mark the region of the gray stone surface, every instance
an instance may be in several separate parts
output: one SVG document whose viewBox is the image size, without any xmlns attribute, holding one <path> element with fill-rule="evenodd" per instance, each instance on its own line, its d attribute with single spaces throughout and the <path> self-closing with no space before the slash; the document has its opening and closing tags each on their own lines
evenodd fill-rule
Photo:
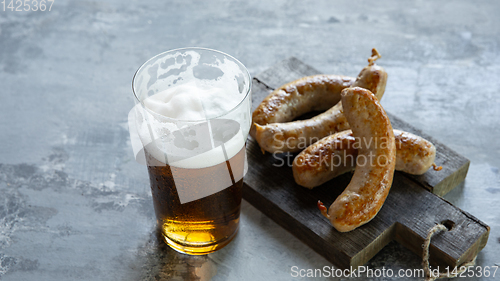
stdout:
<svg viewBox="0 0 500 281">
<path fill-rule="evenodd" d="M 131 86 L 132 75 L 145 60 L 165 50 L 188 46 L 210 47 L 229 53 L 244 63 L 253 75 L 292 55 L 326 73 L 356 75 L 365 64 L 371 48 L 376 46 L 383 56 L 379 62 L 390 74 L 383 104 L 388 111 L 430 134 L 472 161 L 466 182 L 446 196 L 447 200 L 478 217 L 491 227 L 490 240 L 476 261 L 482 267 L 500 265 L 500 177 L 499 106 L 500 76 L 500 2 L 496 1 L 134 1 L 70 1 L 56 0 L 51 11 L 24 12 L 0 11 L 0 280 L 207 280 L 215 274 L 212 280 L 290 280 L 293 266 L 304 269 L 331 266 L 328 262 L 244 201 L 240 233 L 230 245 L 216 253 L 201 257 L 191 257 L 179 254 L 158 242 L 146 168 L 135 163 L 130 146 L 126 122 L 127 114 L 133 105 Z M 419 257 L 393 242 L 367 264 L 372 268 L 411 269 L 420 267 Z M 365 276 L 355 280 L 370 280 Z M 496 280 L 491 277 L 477 280 Z"/>
</svg>

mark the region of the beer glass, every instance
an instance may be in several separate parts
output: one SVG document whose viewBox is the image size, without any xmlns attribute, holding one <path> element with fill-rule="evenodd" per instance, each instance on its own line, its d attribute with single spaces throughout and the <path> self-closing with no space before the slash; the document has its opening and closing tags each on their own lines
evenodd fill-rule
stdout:
<svg viewBox="0 0 500 281">
<path fill-rule="evenodd" d="M 132 84 L 136 102 L 134 109 L 136 129 L 143 146 L 143 156 L 148 169 L 153 201 L 157 222 L 168 245 L 180 252 L 196 255 L 205 254 L 218 250 L 228 244 L 234 237 L 238 229 L 241 202 L 243 178 L 247 168 L 245 144 L 251 123 L 251 78 L 245 66 L 234 58 L 219 51 L 201 48 L 184 48 L 165 52 L 154 57 L 143 64 L 135 73 Z"/>
</svg>

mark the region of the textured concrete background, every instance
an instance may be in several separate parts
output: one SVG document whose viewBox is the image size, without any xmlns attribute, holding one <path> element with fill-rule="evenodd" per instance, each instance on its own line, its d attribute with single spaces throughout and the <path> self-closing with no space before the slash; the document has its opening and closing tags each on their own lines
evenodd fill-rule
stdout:
<svg viewBox="0 0 500 281">
<path fill-rule="evenodd" d="M 500 265 L 500 156 L 500 107 L 498 103 L 500 87 L 500 1 L 155 1 L 70 1 L 56 0 L 51 11 L 26 12 L 0 11 L 0 280 L 206 280 L 215 273 L 213 280 L 289 280 L 292 266 L 303 268 L 321 268 L 329 263 L 246 202 L 243 205 L 241 231 L 231 244 L 219 252 L 203 257 L 190 257 L 178 254 L 157 240 L 154 216 L 146 169 L 133 160 L 126 123 L 127 114 L 133 105 L 131 82 L 134 72 L 145 60 L 165 50 L 188 46 L 210 47 L 229 53 L 243 62 L 253 75 L 292 55 L 324 72 L 355 76 L 365 64 L 371 48 L 376 46 L 384 57 L 378 62 L 390 75 L 383 103 L 388 111 L 430 134 L 472 161 L 467 180 L 445 197 L 448 201 L 478 217 L 491 227 L 490 241 L 478 257 L 478 266 Z M 419 258 L 396 243 L 391 243 L 367 265 L 373 268 L 420 268 Z"/>
</svg>

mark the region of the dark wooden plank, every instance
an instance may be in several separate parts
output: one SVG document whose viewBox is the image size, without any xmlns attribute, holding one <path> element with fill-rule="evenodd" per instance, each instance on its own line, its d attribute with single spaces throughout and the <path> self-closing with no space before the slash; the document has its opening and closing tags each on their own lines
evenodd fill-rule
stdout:
<svg viewBox="0 0 500 281">
<path fill-rule="evenodd" d="M 253 79 L 252 88 L 252 113 L 264 98 L 266 96 L 274 90 L 260 82 L 255 78 Z"/>
<path fill-rule="evenodd" d="M 468 160 L 455 153 L 450 157 L 448 149 L 429 137 L 435 143 L 442 156 L 438 156 L 437 164 L 449 164 L 449 171 L 441 174 L 441 180 L 432 176 L 421 178 L 410 177 L 404 173 L 396 172 L 392 188 L 384 206 L 376 217 L 369 223 L 349 233 L 341 233 L 336 231 L 317 209 L 316 202 L 320 198 L 328 207 L 349 183 L 351 174 L 345 174 L 312 190 L 301 187 L 294 183 L 291 167 L 294 154 L 262 154 L 259 146 L 252 138 L 248 138 L 247 147 L 249 170 L 245 177 L 243 194 L 244 198 L 316 251 L 340 268 L 363 265 L 393 239 L 397 241 L 421 256 L 422 250 L 421 246 L 428 230 L 437 223 L 447 220 L 452 221 L 455 226 L 451 231 L 436 235 L 431 244 L 431 263 L 444 266 L 453 266 L 458 265 L 477 254 L 485 246 L 489 232 L 489 227 L 469 214 L 453 206 L 448 202 L 423 188 L 435 187 L 447 179 L 446 175 L 454 175 L 454 167 L 468 167 Z M 273 88 L 300 77 L 317 73 L 314 69 L 293 58 L 280 63 L 255 78 L 253 85 L 253 94 L 254 108 Z M 422 135 L 418 130 L 392 116 L 391 120 L 399 128 Z M 448 180 L 447 187 L 457 182 L 457 175 Z M 275 79 L 288 79 L 278 83 Z"/>
<path fill-rule="evenodd" d="M 305 76 L 318 74 L 319 72 L 315 69 L 305 64 L 296 58 L 291 57 L 278 63 L 254 77 L 256 79 L 272 89 L 277 88 L 284 84 L 282 81 L 290 82 Z"/>
<path fill-rule="evenodd" d="M 394 239 L 420 255 L 422 250 L 421 246 L 428 230 L 437 223 L 449 220 L 454 222 L 455 227 L 452 231 L 438 235 L 432 240 L 431 255 L 431 262 L 443 266 L 454 266 L 477 254 L 485 245 L 488 237 L 489 229 L 486 225 L 467 213 L 453 206 L 441 198 L 431 193 L 401 173 L 396 173 L 391 191 L 381 211 L 371 222 L 349 233 L 338 233 L 320 213 L 315 204 L 320 199 L 327 205 L 331 204 L 349 183 L 351 174 L 346 174 L 321 186 L 311 190 L 295 185 L 291 169 L 282 163 L 291 163 L 293 155 L 282 154 L 278 155 L 262 154 L 258 145 L 253 139 L 249 138 L 247 145 L 249 168 L 244 181 L 244 198 L 316 251 L 341 268 L 363 265 L 387 244 Z"/>
<path fill-rule="evenodd" d="M 388 115 L 394 128 L 410 132 L 423 137 L 433 143 L 436 147 L 436 165 L 444 167 L 441 171 L 435 171 L 431 169 L 422 175 L 416 175 L 404 174 L 408 177 L 416 181 L 430 191 L 437 195 L 442 196 L 450 191 L 464 181 L 467 174 L 470 162 L 468 159 L 454 151 L 431 136 L 407 123 L 388 112 Z"/>
</svg>

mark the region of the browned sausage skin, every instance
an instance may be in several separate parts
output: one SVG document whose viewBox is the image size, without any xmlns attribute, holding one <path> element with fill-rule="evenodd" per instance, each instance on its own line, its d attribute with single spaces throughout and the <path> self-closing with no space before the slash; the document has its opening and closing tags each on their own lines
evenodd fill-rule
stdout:
<svg viewBox="0 0 500 281">
<path fill-rule="evenodd" d="M 301 78 L 286 84 L 276 89 L 263 100 L 252 114 L 252 122 L 253 124 L 264 125 L 271 123 L 277 123 L 288 122 L 310 111 L 322 111 L 331 107 L 340 101 L 340 94 L 343 89 L 351 86 L 354 82 L 355 78 L 346 76 L 336 75 L 314 75 Z M 253 125 L 250 131 L 251 136 L 255 138 L 255 126 Z"/>
<path fill-rule="evenodd" d="M 255 131 L 255 138 L 263 150 L 270 152 L 297 152 L 301 150 L 324 137 L 343 130 L 349 129 L 349 125 L 343 113 L 343 109 L 340 102 L 323 113 L 318 115 L 311 119 L 282 123 L 277 122 L 265 125 L 254 123 Z M 385 90 L 387 79 L 387 74 L 383 68 L 374 64 L 374 61 L 380 57 L 379 53 L 373 48 L 372 56 L 369 60 L 369 65 L 362 70 L 351 87 L 361 87 L 370 90 L 379 99 L 381 99 Z"/>
<path fill-rule="evenodd" d="M 346 130 L 326 137 L 308 147 L 296 156 L 293 163 L 293 173 L 296 183 L 307 188 L 313 188 L 322 184 L 344 173 L 354 170 L 356 164 L 355 160 L 358 154 L 359 141 L 352 134 L 352 130 Z M 420 175 L 426 172 L 434 163 L 436 152 L 436 148 L 432 143 L 421 137 L 410 133 L 394 129 L 396 152 L 396 161 L 395 170 L 402 171 L 411 174 Z"/>
<path fill-rule="evenodd" d="M 342 92 L 342 102 L 346 117 L 350 125 L 354 136 L 360 140 L 358 152 L 358 158 L 355 171 L 351 181 L 344 191 L 333 203 L 327 213 L 325 207 L 318 202 L 321 211 L 338 231 L 343 232 L 350 231 L 368 222 L 375 217 L 385 201 L 391 187 L 394 173 L 396 158 L 396 150 L 392 126 L 383 108 L 373 94 L 368 90 L 357 87 L 351 87 Z M 362 155 L 367 160 L 362 164 L 359 159 Z"/>
</svg>

